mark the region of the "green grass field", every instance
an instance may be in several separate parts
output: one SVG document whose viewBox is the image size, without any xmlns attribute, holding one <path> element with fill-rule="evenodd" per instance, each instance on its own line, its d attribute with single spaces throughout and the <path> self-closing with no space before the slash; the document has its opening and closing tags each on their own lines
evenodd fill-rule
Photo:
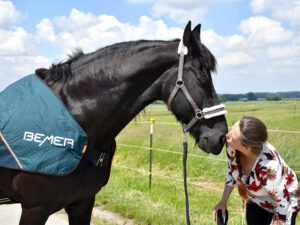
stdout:
<svg viewBox="0 0 300 225">
<path fill-rule="evenodd" d="M 101 205 L 106 209 L 116 212 L 126 218 L 134 219 L 135 224 L 152 225 L 173 225 L 186 224 L 185 215 L 185 205 L 182 170 L 182 131 L 179 125 L 172 114 L 167 110 L 165 105 L 151 105 L 126 127 L 117 138 L 117 149 L 113 164 L 110 182 L 97 194 L 96 205 Z M 263 102 L 230 102 L 226 103 L 228 113 L 226 117 L 230 128 L 241 116 L 246 115 L 256 116 L 265 122 L 269 130 L 269 142 L 276 147 L 289 166 L 296 172 L 299 181 L 300 172 L 300 101 Z M 198 224 L 202 225 L 216 224 L 212 219 L 212 212 L 214 207 L 220 200 L 224 186 L 224 180 L 227 164 L 224 148 L 220 155 L 216 156 L 207 154 L 196 147 L 192 138 L 188 137 L 189 146 L 188 167 L 188 186 L 190 202 L 190 210 L 191 224 Z M 241 201 L 235 190 L 231 196 L 228 205 L 230 219 L 228 224 L 241 224 L 242 220 L 241 207 Z M 148 174 L 149 166 L 149 145 L 150 127 L 149 118 L 154 118 L 156 122 L 154 126 L 153 146 L 155 149 L 153 153 L 153 171 L 151 192 L 149 188 L 149 178 Z M 296 225 L 300 225 L 300 218 L 298 218 Z M 98 225 L 107 223 L 96 222 Z M 297 133 L 286 132 L 292 131 Z"/>
</svg>

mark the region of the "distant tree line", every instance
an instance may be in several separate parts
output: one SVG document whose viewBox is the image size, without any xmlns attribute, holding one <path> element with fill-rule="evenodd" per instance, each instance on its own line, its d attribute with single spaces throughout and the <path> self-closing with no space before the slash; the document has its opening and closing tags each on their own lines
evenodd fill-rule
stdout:
<svg viewBox="0 0 300 225">
<path fill-rule="evenodd" d="M 220 93 L 219 98 L 221 102 L 232 101 L 253 101 L 257 100 L 264 99 L 268 101 L 278 101 L 284 98 L 300 98 L 300 91 L 295 91 L 293 92 L 278 92 L 274 93 L 268 92 L 249 92 L 245 94 L 221 94 Z"/>
</svg>

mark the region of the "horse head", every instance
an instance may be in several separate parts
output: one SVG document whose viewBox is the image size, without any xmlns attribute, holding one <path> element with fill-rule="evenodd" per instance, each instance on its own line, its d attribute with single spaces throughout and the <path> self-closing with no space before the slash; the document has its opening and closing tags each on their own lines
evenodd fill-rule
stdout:
<svg viewBox="0 0 300 225">
<path fill-rule="evenodd" d="M 165 102 L 167 102 L 169 108 L 180 122 L 186 125 L 185 131 L 189 131 L 194 138 L 200 149 L 208 153 L 219 154 L 223 147 L 226 140 L 225 136 L 228 131 L 226 120 L 224 115 L 226 112 L 222 105 L 220 105 L 219 100 L 214 88 L 211 76 L 211 72 L 215 71 L 216 67 L 216 59 L 208 49 L 201 43 L 200 34 L 201 24 L 197 25 L 192 32 L 190 21 L 186 27 L 181 41 L 179 47 L 179 54 L 182 50 L 182 66 L 174 66 L 164 73 L 165 84 L 163 92 Z M 215 117 L 205 116 L 205 108 L 217 115 Z M 179 74 L 182 69 L 182 75 Z"/>
<path fill-rule="evenodd" d="M 97 145 L 104 140 L 114 139 L 121 130 L 147 105 L 156 100 L 162 100 L 169 103 L 169 108 L 180 122 L 187 125 L 187 129 L 194 138 L 201 149 L 208 153 L 219 154 L 226 140 L 227 126 L 224 114 L 211 118 L 203 115 L 204 109 L 220 104 L 212 82 L 211 72 L 215 71 L 216 61 L 211 52 L 200 41 L 200 23 L 192 31 L 190 21 L 185 28 L 181 44 L 184 48 L 185 55 L 181 55 L 183 66 L 183 80 L 178 80 L 178 56 L 176 52 L 178 40 L 166 41 L 148 41 L 144 40 L 120 43 L 100 49 L 92 53 L 84 54 L 80 51 L 68 61 L 54 65 L 49 69 L 40 69 L 35 72 L 65 104 L 72 115 L 88 134 L 90 143 L 94 140 Z M 174 93 L 174 86 L 183 86 Z"/>
</svg>

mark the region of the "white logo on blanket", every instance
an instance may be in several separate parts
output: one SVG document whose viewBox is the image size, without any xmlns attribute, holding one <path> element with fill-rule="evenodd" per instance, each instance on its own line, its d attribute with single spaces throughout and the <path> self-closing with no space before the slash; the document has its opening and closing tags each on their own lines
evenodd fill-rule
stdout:
<svg viewBox="0 0 300 225">
<path fill-rule="evenodd" d="M 33 142 L 40 143 L 39 146 L 40 148 L 45 142 L 49 142 L 52 145 L 61 147 L 65 147 L 68 145 L 70 145 L 72 149 L 74 146 L 74 141 L 73 139 L 56 136 L 53 135 L 49 136 L 45 135 L 45 134 L 29 132 L 30 131 L 25 131 L 23 140 L 29 142 Z"/>
</svg>

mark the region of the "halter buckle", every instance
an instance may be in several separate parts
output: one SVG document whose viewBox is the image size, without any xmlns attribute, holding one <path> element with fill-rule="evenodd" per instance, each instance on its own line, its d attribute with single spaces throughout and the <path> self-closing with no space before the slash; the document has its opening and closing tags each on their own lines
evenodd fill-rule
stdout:
<svg viewBox="0 0 300 225">
<path fill-rule="evenodd" d="M 203 112 L 199 109 L 198 109 L 196 110 L 195 111 L 195 116 L 199 119 L 205 118 L 204 117 L 204 116 Z"/>
</svg>

